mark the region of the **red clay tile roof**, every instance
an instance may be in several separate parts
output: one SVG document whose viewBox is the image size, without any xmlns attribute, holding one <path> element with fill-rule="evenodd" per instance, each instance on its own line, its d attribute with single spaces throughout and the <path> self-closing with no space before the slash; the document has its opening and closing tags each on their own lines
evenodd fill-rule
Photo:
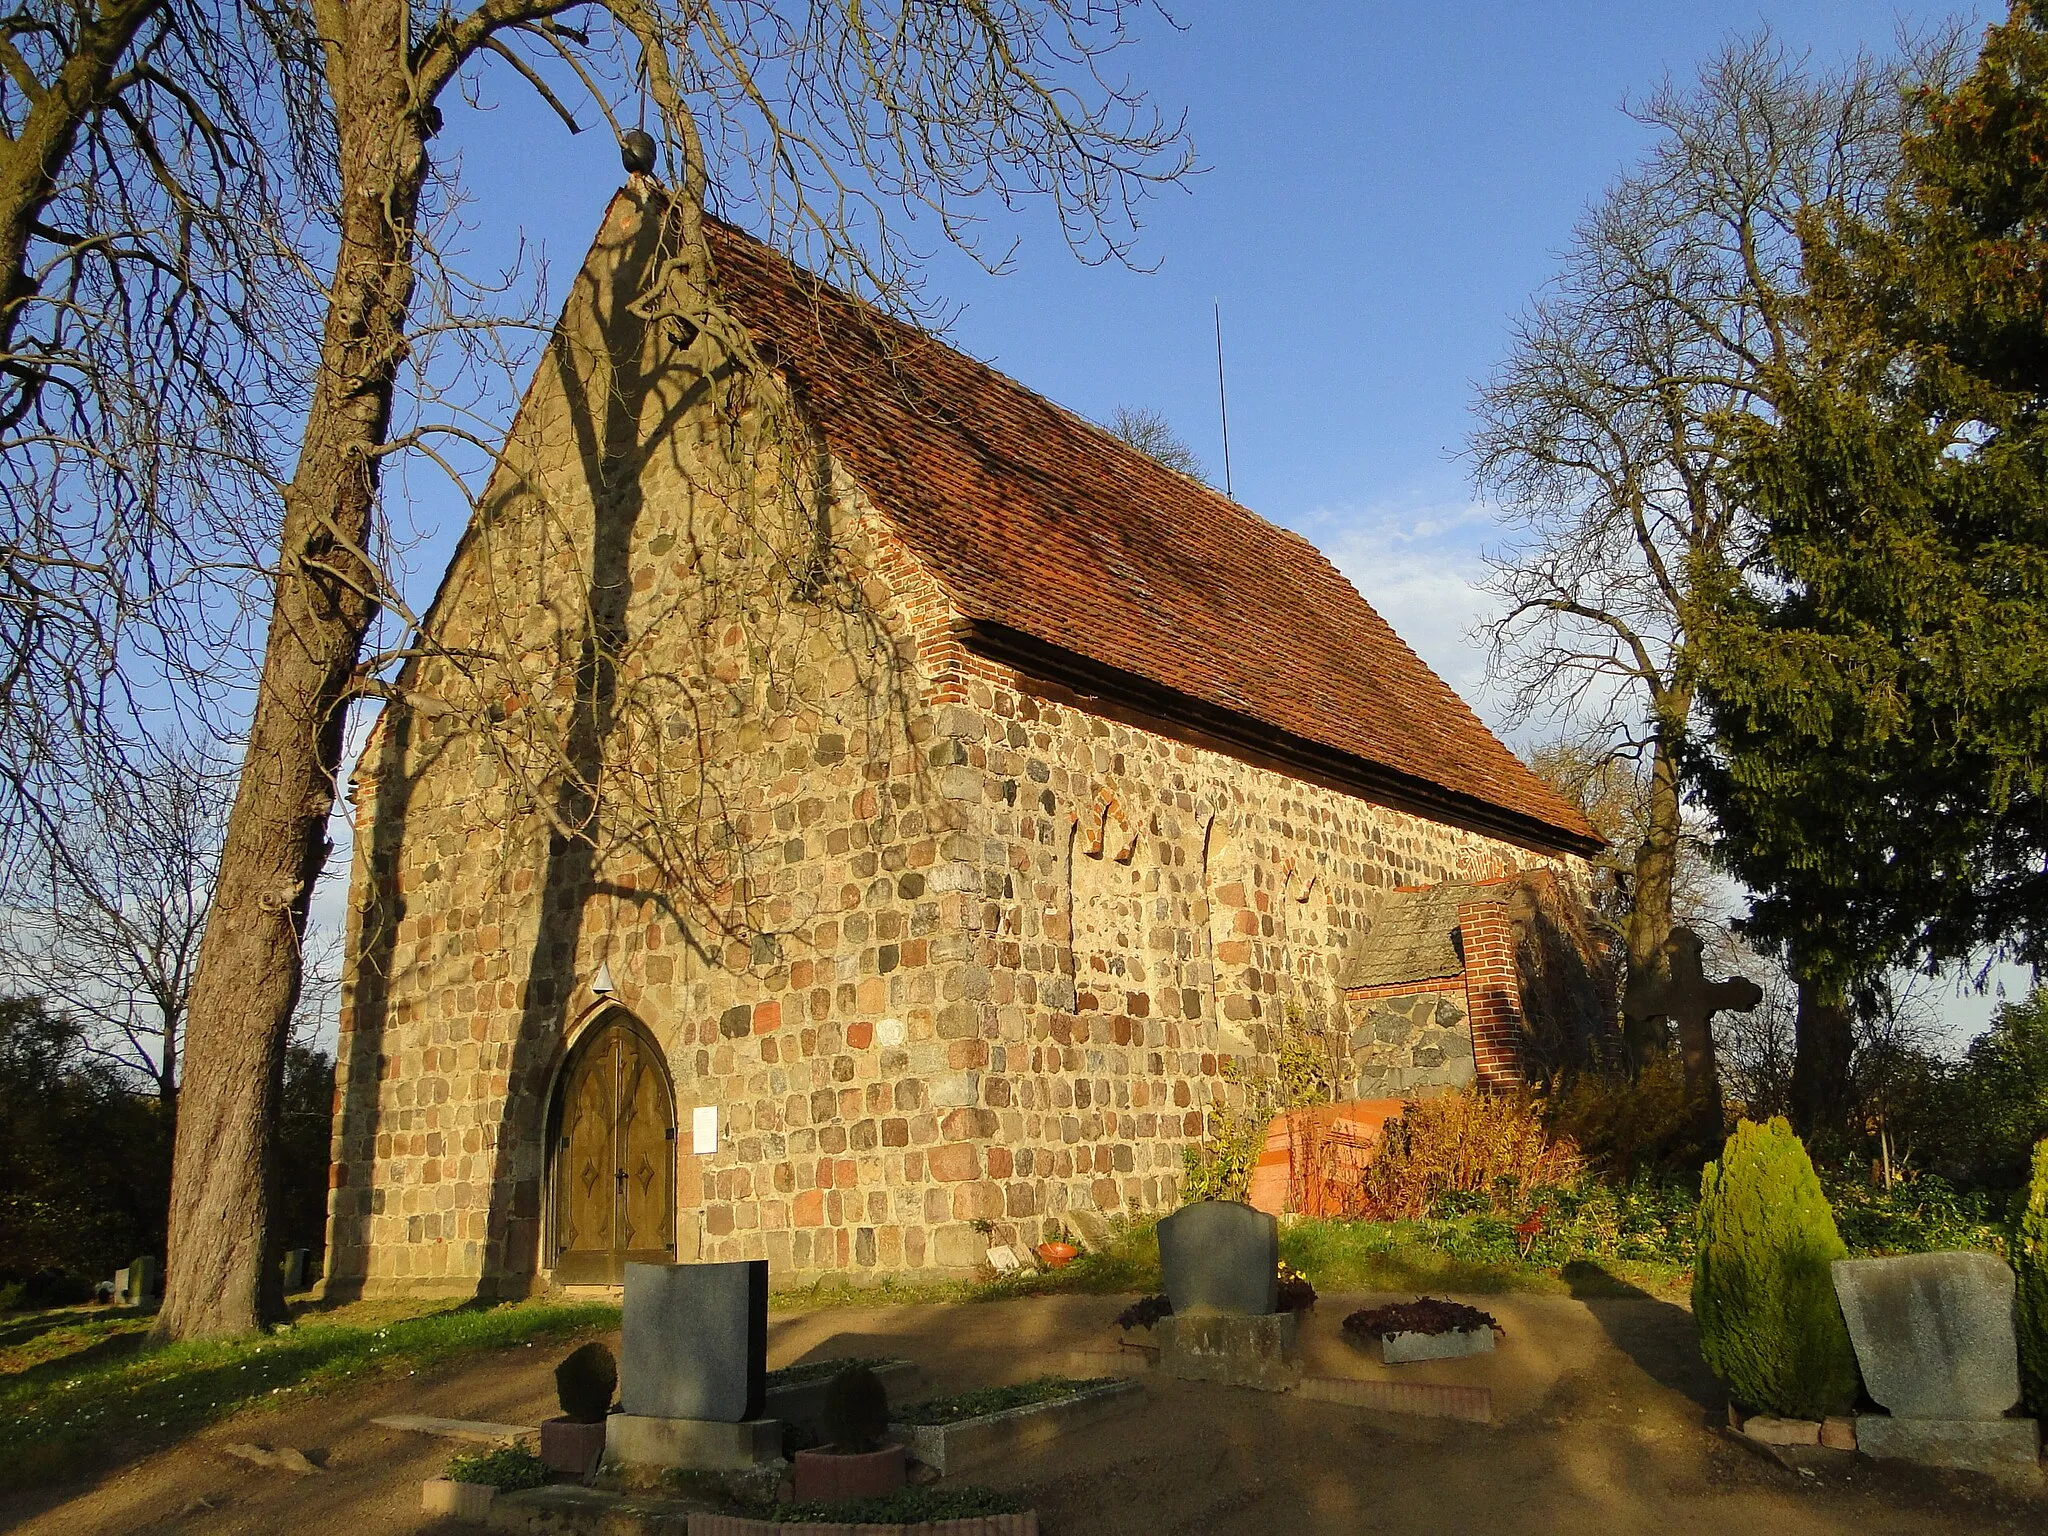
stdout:
<svg viewBox="0 0 2048 1536">
<path fill-rule="evenodd" d="M 722 298 L 796 378 L 832 452 L 947 588 L 962 614 L 1020 634 L 1477 805 L 1503 811 L 1546 843 L 1585 849 L 1599 842 L 1581 815 L 1522 765 L 1309 542 L 1159 463 L 981 363 L 828 288 L 738 230 L 708 220 Z"/>
</svg>

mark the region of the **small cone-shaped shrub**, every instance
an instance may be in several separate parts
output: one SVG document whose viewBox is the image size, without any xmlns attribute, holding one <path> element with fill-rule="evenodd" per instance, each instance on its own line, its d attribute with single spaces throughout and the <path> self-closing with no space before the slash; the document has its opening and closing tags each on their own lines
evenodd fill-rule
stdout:
<svg viewBox="0 0 2048 1536">
<path fill-rule="evenodd" d="M 888 1404 L 885 1384 L 869 1369 L 854 1366 L 837 1374 L 830 1383 L 821 1406 L 821 1426 L 831 1447 L 842 1452 L 864 1453 L 881 1448 L 888 1429 Z"/>
<path fill-rule="evenodd" d="M 2017 1318 L 2023 1391 L 2028 1410 L 2038 1416 L 2048 1415 L 2048 1139 L 2041 1140 L 2034 1149 L 2030 1183 L 2024 1193 L 2012 1245 L 2012 1256 L 2018 1279 Z"/>
<path fill-rule="evenodd" d="M 556 1369 L 558 1398 L 564 1417 L 579 1423 L 603 1423 L 608 1416 L 617 1380 L 615 1359 L 602 1342 L 591 1342 L 580 1347 L 564 1359 Z"/>
<path fill-rule="evenodd" d="M 1807 1153 L 1783 1117 L 1761 1126 L 1745 1120 L 1728 1140 L 1719 1163 L 1709 1163 L 1703 1172 L 1693 1293 L 1694 1312 L 1704 1358 L 1738 1402 L 1752 1409 L 1811 1419 L 1847 1411 L 1855 1400 L 1859 1379 L 1851 1342 L 1833 1289 L 1830 1264 L 1848 1254 Z"/>
</svg>

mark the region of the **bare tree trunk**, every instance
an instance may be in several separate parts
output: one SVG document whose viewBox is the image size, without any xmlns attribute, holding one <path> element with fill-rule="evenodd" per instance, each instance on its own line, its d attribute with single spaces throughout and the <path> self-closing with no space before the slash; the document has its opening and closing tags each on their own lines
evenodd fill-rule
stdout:
<svg viewBox="0 0 2048 1536">
<path fill-rule="evenodd" d="M 116 92 L 115 70 L 139 31 L 165 0 L 113 0 L 95 7 L 96 14 L 79 22 L 70 53 L 35 98 L 16 136 L 0 141 L 0 353 L 10 352 L 14 326 L 24 302 L 36 292 L 37 278 L 28 268 L 27 252 L 36 228 L 55 191 L 58 172 L 69 157 L 86 122 Z"/>
<path fill-rule="evenodd" d="M 1668 979 L 1669 966 L 1664 947 L 1673 927 L 1674 890 L 1682 829 L 1680 787 L 1677 766 L 1665 732 L 1660 732 L 1654 748 L 1644 833 L 1635 855 L 1630 908 L 1624 931 L 1630 982 L 1640 978 Z M 1624 1043 L 1632 1074 L 1667 1055 L 1670 1043 L 1667 1025 L 1662 1018 L 1629 1019 Z"/>
<path fill-rule="evenodd" d="M 411 95 L 405 0 L 315 0 L 339 136 L 340 242 L 315 391 L 293 480 L 287 489 L 273 609 L 247 748 L 189 1005 L 163 1304 L 154 1335 L 170 1339 L 251 1331 L 284 1312 L 281 1276 L 270 1252 L 277 1124 L 285 1051 L 302 980 L 303 942 L 310 892 L 329 851 L 324 831 L 335 796 L 345 716 L 365 634 L 376 610 L 373 573 L 365 562 L 377 492 L 377 451 L 388 430 L 413 281 L 414 221 L 427 164 L 425 115 L 434 109 Z"/>
<path fill-rule="evenodd" d="M 1852 1019 L 1841 988 L 1813 981 L 1799 976 L 1795 1030 L 1795 1054 L 1789 1097 L 1793 1127 L 1804 1138 L 1838 1132 L 1847 1125 L 1850 1103 L 1850 1067 L 1853 1051 Z"/>
</svg>

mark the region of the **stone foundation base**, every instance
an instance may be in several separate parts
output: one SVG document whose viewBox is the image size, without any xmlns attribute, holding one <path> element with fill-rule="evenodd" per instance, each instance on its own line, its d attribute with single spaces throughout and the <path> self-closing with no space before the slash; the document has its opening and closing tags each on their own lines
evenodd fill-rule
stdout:
<svg viewBox="0 0 2048 1536">
<path fill-rule="evenodd" d="M 1209 1381 L 1270 1391 L 1288 1391 L 1300 1382 L 1303 1370 L 1294 1353 L 1299 1319 L 1290 1311 L 1260 1316 L 1214 1313 L 1197 1313 L 1163 1319 L 1154 1329 L 1160 1345 L 1159 1370 L 1181 1380 Z"/>
<path fill-rule="evenodd" d="M 781 1459 L 783 1428 L 779 1420 L 764 1419 L 734 1423 L 621 1414 L 614 1413 L 606 1420 L 605 1462 L 629 1466 L 715 1470 L 745 1470 Z"/>
<path fill-rule="evenodd" d="M 2030 1419 L 1957 1420 L 1864 1415 L 1855 1419 L 1857 1449 L 1870 1456 L 1908 1460 L 1924 1464 L 1993 1472 L 2038 1469 L 2040 1445 L 2038 1422 Z"/>
</svg>

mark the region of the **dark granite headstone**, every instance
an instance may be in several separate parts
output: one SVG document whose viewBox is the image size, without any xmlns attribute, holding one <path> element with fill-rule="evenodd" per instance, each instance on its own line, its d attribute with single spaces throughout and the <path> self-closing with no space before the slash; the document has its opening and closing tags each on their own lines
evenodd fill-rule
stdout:
<svg viewBox="0 0 2048 1536">
<path fill-rule="evenodd" d="M 308 1263 L 311 1251 L 306 1248 L 294 1248 L 285 1252 L 283 1270 L 283 1287 L 287 1296 L 306 1289 Z"/>
<path fill-rule="evenodd" d="M 1261 1316 L 1277 1311 L 1278 1234 L 1276 1218 L 1242 1203 L 1209 1201 L 1188 1205 L 1159 1222 L 1157 1230 L 1165 1288 L 1177 1317 L 1201 1310 Z"/>
<path fill-rule="evenodd" d="M 674 1265 L 626 1264 L 619 1370 L 621 1412 L 632 1416 L 738 1423 L 761 1418 L 765 1407 L 768 1276 L 766 1260 L 727 1263 Z"/>
</svg>

